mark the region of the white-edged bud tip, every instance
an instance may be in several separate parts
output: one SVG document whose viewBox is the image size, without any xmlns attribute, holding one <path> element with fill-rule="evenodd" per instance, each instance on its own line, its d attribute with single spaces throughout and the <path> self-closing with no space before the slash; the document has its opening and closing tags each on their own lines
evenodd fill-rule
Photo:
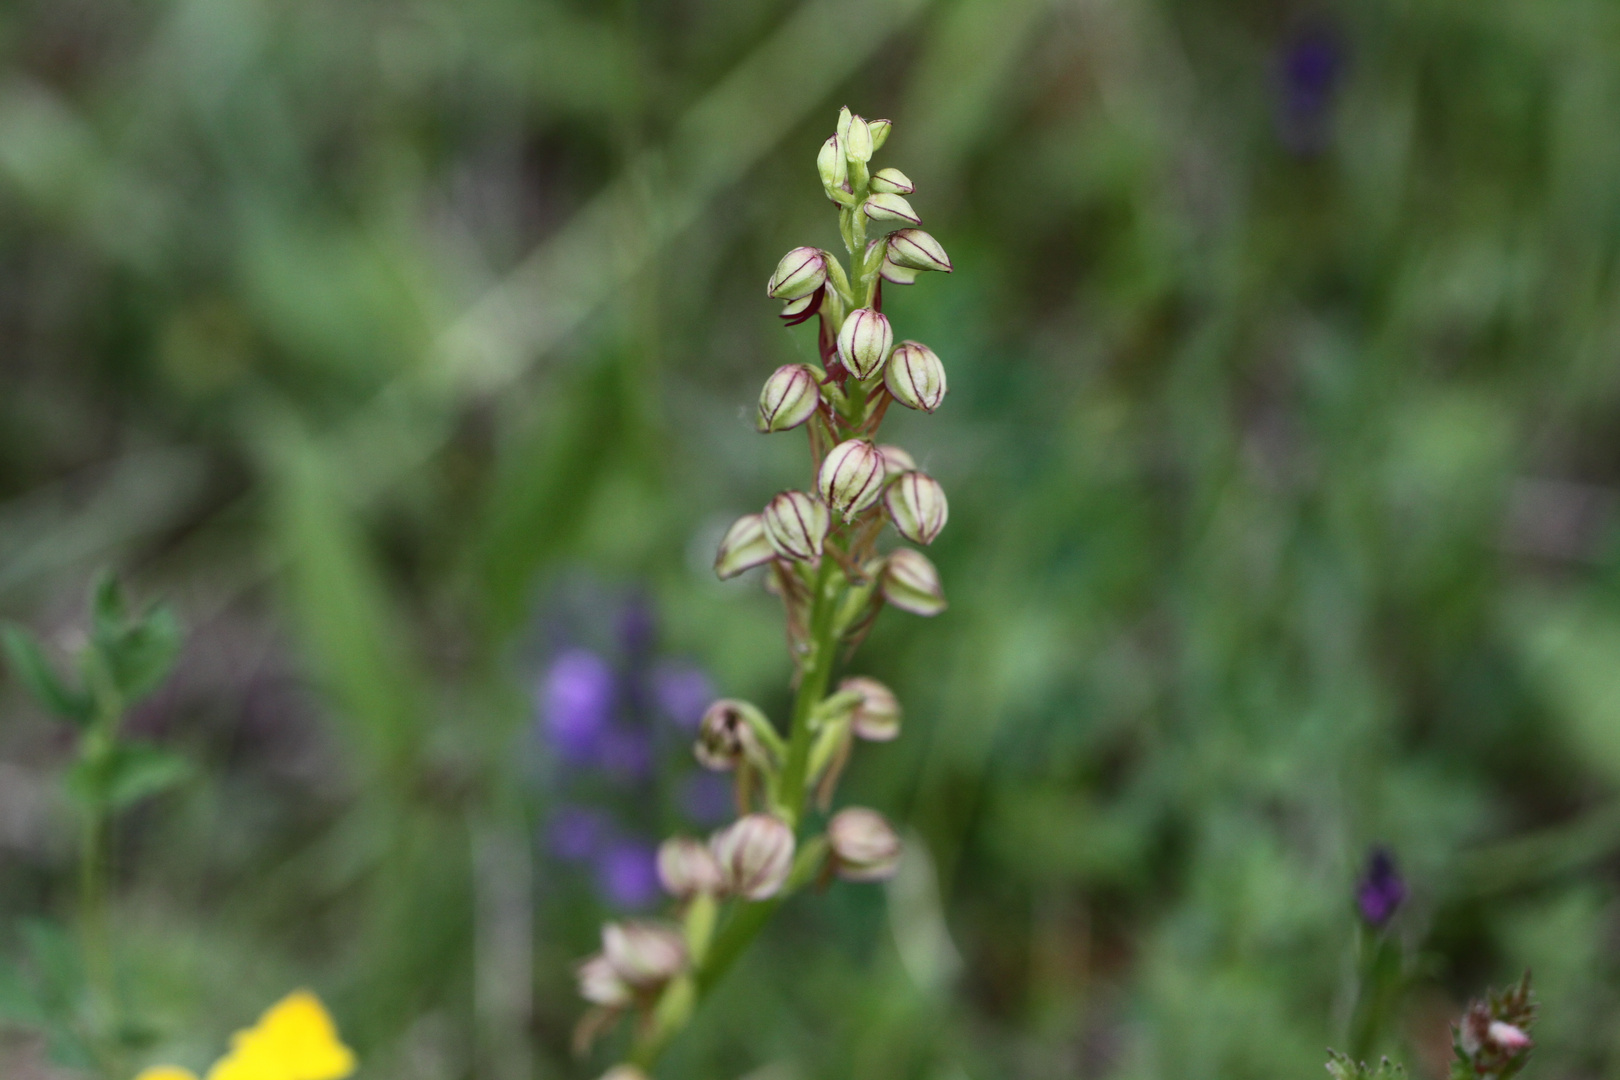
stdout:
<svg viewBox="0 0 1620 1080">
<path fill-rule="evenodd" d="M 885 489 L 884 502 L 889 518 L 902 537 L 915 543 L 929 545 L 938 537 L 948 520 L 948 504 L 942 487 L 931 477 L 921 471 L 907 471 Z"/>
<path fill-rule="evenodd" d="M 888 236 L 888 257 L 899 266 L 921 271 L 936 271 L 951 272 L 953 267 L 943 247 L 926 231 L 914 228 L 896 230 Z"/>
<path fill-rule="evenodd" d="M 789 364 L 779 368 L 767 379 L 760 395 L 756 425 L 761 433 L 772 433 L 792 429 L 806 422 L 815 412 L 821 401 L 819 385 L 814 371 L 806 364 Z"/>
<path fill-rule="evenodd" d="M 787 824 L 772 815 L 756 813 L 744 816 L 711 839 L 711 848 L 722 869 L 728 891 L 753 901 L 769 899 L 780 890 L 791 869 L 795 846 L 793 831 Z"/>
<path fill-rule="evenodd" d="M 602 953 L 618 976 L 633 988 L 646 989 L 659 986 L 680 974 L 687 965 L 687 952 L 683 936 L 673 928 L 645 921 L 627 921 L 606 923 L 602 930 Z"/>
<path fill-rule="evenodd" d="M 895 831 L 881 814 L 867 808 L 851 807 L 838 812 L 828 823 L 827 836 L 839 876 L 850 881 L 876 881 L 892 876 L 898 865 L 902 844 Z"/>
<path fill-rule="evenodd" d="M 867 379 L 880 370 L 893 345 L 893 331 L 886 316 L 870 308 L 857 308 L 846 317 L 837 335 L 837 350 L 841 363 L 860 379 Z"/>
<path fill-rule="evenodd" d="M 920 216 L 901 194 L 881 192 L 869 195 L 862 205 L 862 209 L 868 218 L 877 222 L 898 222 L 910 225 L 920 225 Z"/>
<path fill-rule="evenodd" d="M 768 562 L 775 554 L 766 534 L 764 519 L 761 514 L 749 514 L 740 518 L 730 526 L 720 543 L 714 566 L 717 576 L 723 580 L 734 577 L 753 567 Z"/>
<path fill-rule="evenodd" d="M 843 679 L 838 687 L 840 692 L 855 692 L 860 695 L 860 701 L 851 712 L 851 730 L 857 737 L 870 741 L 891 741 L 899 736 L 902 712 L 897 698 L 891 689 L 876 679 L 864 676 L 855 676 Z"/>
<path fill-rule="evenodd" d="M 724 888 L 724 878 L 718 862 L 706 844 L 690 837 L 673 837 L 664 841 L 658 849 L 657 868 L 660 882 L 669 894 L 679 899 L 686 899 L 699 894 L 718 895 Z"/>
<path fill-rule="evenodd" d="M 576 967 L 575 974 L 579 993 L 586 1001 L 608 1008 L 622 1008 L 631 1004 L 634 997 L 634 990 L 619 974 L 601 952 L 587 958 Z"/>
<path fill-rule="evenodd" d="M 890 193 L 902 195 L 908 195 L 915 192 L 915 186 L 904 173 L 895 168 L 890 167 L 879 170 L 872 175 L 870 182 L 871 191 L 878 193 Z"/>
<path fill-rule="evenodd" d="M 941 405 L 948 391 L 946 372 L 938 356 L 927 346 L 915 341 L 904 341 L 895 347 L 885 369 L 885 385 L 896 400 L 910 408 L 932 413 Z"/>
<path fill-rule="evenodd" d="M 698 736 L 694 746 L 694 754 L 701 765 L 713 771 L 728 771 L 747 758 L 761 756 L 762 750 L 748 719 L 749 712 L 758 713 L 757 708 L 750 703 L 736 699 L 719 699 L 710 705 L 701 719 Z"/>
<path fill-rule="evenodd" d="M 783 300 L 795 300 L 811 295 L 826 282 L 828 274 L 825 252 L 813 247 L 801 246 L 791 250 L 782 258 L 767 284 L 767 292 L 770 297 Z"/>
<path fill-rule="evenodd" d="M 901 610 L 924 617 L 931 617 L 945 610 L 947 604 L 937 570 L 926 556 L 912 549 L 900 548 L 891 553 L 886 560 L 880 587 L 886 601 Z"/>
<path fill-rule="evenodd" d="M 834 447 L 823 461 L 818 477 L 818 489 L 824 502 L 848 520 L 876 501 L 882 490 L 887 475 L 884 460 L 873 443 L 862 439 L 850 439 Z"/>
<path fill-rule="evenodd" d="M 821 557 L 825 539 L 830 527 L 830 515 L 827 506 L 802 491 L 792 490 L 778 493 L 765 508 L 763 515 L 768 542 L 778 555 L 795 561 L 812 562 Z"/>
</svg>

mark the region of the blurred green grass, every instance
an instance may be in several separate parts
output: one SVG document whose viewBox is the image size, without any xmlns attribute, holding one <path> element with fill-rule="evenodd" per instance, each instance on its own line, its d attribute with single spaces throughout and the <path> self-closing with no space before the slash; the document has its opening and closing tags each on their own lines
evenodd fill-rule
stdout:
<svg viewBox="0 0 1620 1080">
<path fill-rule="evenodd" d="M 1384 1048 L 1429 1071 L 1454 1004 L 1533 965 L 1547 1003 L 1541 1075 L 1615 1073 L 1620 611 L 1614 539 L 1620 328 L 1620 9 L 1599 0 L 1367 3 L 937 0 L 677 3 L 21 0 L 0 14 L 0 612 L 67 639 L 90 575 L 108 563 L 184 611 L 193 637 L 171 691 L 138 721 L 205 764 L 202 779 L 136 814 L 119 839 L 120 934 L 153 1051 L 195 1064 L 282 991 L 307 982 L 327 996 L 374 1077 L 591 1075 L 568 1056 L 572 960 L 590 950 L 598 911 L 582 898 L 560 906 L 532 838 L 547 799 L 513 763 L 531 717 L 523 637 L 550 582 L 575 568 L 654 589 L 672 646 L 703 659 L 724 691 L 778 704 L 788 671 L 771 602 L 748 583 L 716 584 L 702 566 L 715 527 L 798 479 L 798 445 L 758 438 L 741 416 L 768 370 L 811 349 L 804 331 L 781 331 L 759 287 L 786 247 L 837 240 L 810 163 L 839 103 L 896 120 L 885 157 L 919 182 L 915 203 L 959 269 L 886 297 L 891 317 L 945 358 L 954 392 L 938 418 L 893 429 L 950 491 L 953 523 L 936 547 L 954 606 L 932 623 L 886 618 L 858 666 L 895 684 L 908 708 L 908 737 L 857 762 L 849 798 L 890 810 L 928 844 L 939 886 L 797 903 L 671 1060 L 670 1075 L 1204 1077 L 1313 1075 L 1347 1019 L 1354 876 L 1371 842 L 1393 844 L 1414 889 L 1398 930 L 1422 959 L 1422 982 Z M 0 949 L 17 951 L 20 918 L 69 914 L 72 860 L 51 779 L 64 747 L 7 681 L 0 728 Z M 891 926 L 938 925 L 951 935 L 897 940 Z"/>
</svg>

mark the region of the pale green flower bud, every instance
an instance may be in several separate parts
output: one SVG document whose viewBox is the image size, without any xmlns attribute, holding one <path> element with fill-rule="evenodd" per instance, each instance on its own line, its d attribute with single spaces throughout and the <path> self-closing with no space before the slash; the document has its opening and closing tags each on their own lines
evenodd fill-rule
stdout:
<svg viewBox="0 0 1620 1080">
<path fill-rule="evenodd" d="M 756 813 L 744 816 L 711 839 L 711 848 L 722 869 L 728 891 L 753 901 L 769 899 L 781 889 L 791 869 L 795 846 L 793 831 L 787 824 L 772 815 Z"/>
<path fill-rule="evenodd" d="M 890 167 L 879 170 L 871 177 L 870 185 L 872 192 L 907 195 L 915 192 L 915 186 L 904 173 L 895 168 Z"/>
<path fill-rule="evenodd" d="M 626 921 L 605 923 L 602 932 L 603 954 L 614 971 L 632 988 L 649 989 L 662 985 L 681 973 L 687 965 L 687 952 L 683 936 L 675 929 L 644 921 Z"/>
<path fill-rule="evenodd" d="M 892 690 L 878 680 L 862 675 L 843 679 L 839 686 L 839 692 L 856 692 L 861 698 L 851 713 L 851 729 L 856 736 L 869 741 L 891 741 L 899 736 L 902 711 L 900 705 Z"/>
<path fill-rule="evenodd" d="M 807 364 L 791 364 L 782 366 L 767 379 L 760 396 L 756 424 L 759 431 L 767 433 L 789 430 L 806 422 L 815 412 L 821 401 L 819 386 L 815 373 Z"/>
<path fill-rule="evenodd" d="M 821 466 L 818 476 L 818 490 L 827 506 L 839 511 L 847 521 L 876 501 L 882 490 L 886 477 L 885 460 L 871 441 L 860 439 L 852 439 L 839 444 L 830 451 Z"/>
<path fill-rule="evenodd" d="M 892 347 L 893 335 L 889 321 L 884 315 L 870 308 L 860 308 L 853 311 L 846 317 L 837 337 L 837 351 L 842 364 L 862 380 L 867 379 L 880 370 Z"/>
<path fill-rule="evenodd" d="M 874 152 L 882 147 L 888 137 L 892 127 L 891 121 L 884 119 L 876 119 L 867 122 L 872 141 Z"/>
<path fill-rule="evenodd" d="M 889 555 L 884 568 L 880 588 L 886 601 L 899 609 L 921 616 L 928 617 L 939 614 L 947 606 L 937 569 L 925 556 L 911 549 L 899 548 Z"/>
<path fill-rule="evenodd" d="M 915 470 L 917 466 L 912 456 L 901 447 L 893 445 L 880 445 L 876 448 L 883 459 L 886 475 L 886 479 L 890 479 L 906 471 Z"/>
<path fill-rule="evenodd" d="M 839 876 L 850 881 L 877 881 L 892 876 L 898 865 L 901 852 L 901 842 L 895 831 L 881 814 L 867 808 L 851 807 L 836 813 L 827 825 L 827 836 Z"/>
<path fill-rule="evenodd" d="M 658 850 L 657 865 L 660 881 L 667 892 L 679 899 L 686 899 L 699 894 L 718 895 L 724 887 L 724 879 L 719 863 L 705 843 L 689 837 L 674 837 L 664 841 Z"/>
<path fill-rule="evenodd" d="M 884 256 L 879 269 L 880 277 L 885 281 L 899 285 L 909 285 L 914 283 L 920 271 L 912 268 L 900 266 L 893 261 L 890 253 L 886 245 Z"/>
<path fill-rule="evenodd" d="M 713 771 L 729 771 L 745 760 L 762 760 L 765 754 L 753 726 L 754 722 L 768 724 L 767 720 L 757 707 L 748 702 L 736 699 L 719 699 L 710 705 L 701 719 L 694 754 L 701 765 Z"/>
<path fill-rule="evenodd" d="M 865 163 L 870 161 L 874 150 L 873 141 L 867 121 L 858 116 L 852 116 L 847 134 L 844 138 L 846 153 L 851 161 Z"/>
<path fill-rule="evenodd" d="M 825 141 L 818 153 L 817 166 L 821 181 L 829 197 L 834 197 L 834 191 L 846 196 L 853 202 L 853 198 L 848 191 L 848 164 L 839 138 L 835 135 Z"/>
<path fill-rule="evenodd" d="M 579 992 L 584 999 L 594 1004 L 614 1009 L 628 1007 L 634 1000 L 634 990 L 618 973 L 603 954 L 598 952 L 576 966 L 575 974 Z"/>
<path fill-rule="evenodd" d="M 918 342 L 905 341 L 894 348 L 885 370 L 885 385 L 897 401 L 910 408 L 932 413 L 940 406 L 948 390 L 946 373 L 940 360 L 932 350 Z"/>
<path fill-rule="evenodd" d="M 819 309 L 824 298 L 822 291 L 819 290 L 800 298 L 789 301 L 783 307 L 780 317 L 789 325 L 797 325 L 814 315 Z"/>
<path fill-rule="evenodd" d="M 738 519 L 728 530 L 721 541 L 715 562 L 715 572 L 720 579 L 725 580 L 736 576 L 753 567 L 766 563 L 774 557 L 774 551 L 767 537 L 763 515 L 751 514 Z"/>
<path fill-rule="evenodd" d="M 847 106 L 842 106 L 839 112 L 836 128 L 836 134 L 843 143 L 847 145 L 848 137 L 853 121 L 853 115 Z"/>
<path fill-rule="evenodd" d="M 888 238 L 888 258 L 898 265 L 915 270 L 952 272 L 953 267 L 943 247 L 926 231 L 914 228 L 905 228 L 891 233 Z"/>
<path fill-rule="evenodd" d="M 825 538 L 830 527 L 830 516 L 827 506 L 801 491 L 785 491 L 777 495 L 766 507 L 763 515 L 768 542 L 778 555 L 795 561 L 812 562 L 821 557 Z"/>
<path fill-rule="evenodd" d="M 934 479 L 919 471 L 907 471 L 888 486 L 884 494 L 884 503 L 890 519 L 901 536 L 915 543 L 930 545 L 942 530 L 948 519 L 948 506 L 944 490 Z"/>
<path fill-rule="evenodd" d="M 828 274 L 825 253 L 817 248 L 802 246 L 793 249 L 782 258 L 767 284 L 768 295 L 776 299 L 793 300 L 811 295 L 826 282 Z"/>
<path fill-rule="evenodd" d="M 870 195 L 862 205 L 862 209 L 868 218 L 878 222 L 898 222 L 910 225 L 920 224 L 920 217 L 902 195 L 891 193 L 878 193 Z"/>
</svg>

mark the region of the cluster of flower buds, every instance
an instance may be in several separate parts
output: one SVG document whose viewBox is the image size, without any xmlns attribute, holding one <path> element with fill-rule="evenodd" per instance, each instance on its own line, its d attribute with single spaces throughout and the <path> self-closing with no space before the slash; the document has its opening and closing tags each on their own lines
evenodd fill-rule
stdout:
<svg viewBox="0 0 1620 1080">
<path fill-rule="evenodd" d="M 902 710 L 892 690 L 868 676 L 848 677 L 829 692 L 830 670 L 861 640 L 884 605 L 925 617 L 945 611 L 945 595 L 934 563 L 912 546 L 878 547 L 886 524 L 911 545 L 930 546 L 948 523 L 946 492 L 903 448 L 879 442 L 878 430 L 892 403 L 929 415 L 941 408 L 949 388 L 943 362 L 927 344 L 897 338 L 883 307 L 883 285 L 911 285 L 924 271 L 952 272 L 951 261 L 910 202 L 917 188 L 901 170 L 870 166 L 892 131 L 888 120 L 867 120 L 844 109 L 816 161 L 823 190 L 836 207 L 848 263 L 821 247 L 798 246 L 782 257 L 766 284 L 789 326 L 818 319 L 817 363 L 786 363 L 768 376 L 759 394 L 755 425 L 762 434 L 805 430 L 812 460 L 806 486 L 777 493 L 762 510 L 736 519 L 721 539 L 714 570 L 724 580 L 762 566 L 767 587 L 783 599 L 797 674 L 797 698 L 785 732 L 752 704 L 731 698 L 713 702 L 701 720 L 694 752 L 702 766 L 734 775 L 738 818 L 708 838 L 672 837 L 658 850 L 658 877 L 681 911 L 683 933 L 649 923 L 609 924 L 600 951 L 578 969 L 581 993 L 612 1015 L 630 1006 L 647 1010 L 644 1030 L 659 1038 L 711 976 L 704 966 L 710 932 L 750 923 L 719 919 L 720 906 L 777 901 L 817 875 L 867 883 L 893 875 L 902 849 L 897 831 L 875 810 L 850 806 L 831 814 L 823 836 L 801 835 L 810 802 L 829 812 L 843 767 L 859 741 L 884 742 L 900 735 Z"/>
<path fill-rule="evenodd" d="M 1530 1032 L 1536 1018 L 1537 1006 L 1532 990 L 1528 971 L 1517 984 L 1503 991 L 1490 993 L 1485 999 L 1471 1002 L 1461 1021 L 1453 1027 L 1454 1060 L 1451 1074 L 1454 1080 L 1508 1080 L 1523 1067 L 1533 1046 Z"/>
</svg>

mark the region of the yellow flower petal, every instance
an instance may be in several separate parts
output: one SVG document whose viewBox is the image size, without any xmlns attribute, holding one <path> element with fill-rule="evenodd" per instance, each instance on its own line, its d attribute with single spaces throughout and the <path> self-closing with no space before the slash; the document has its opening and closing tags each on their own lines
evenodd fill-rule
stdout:
<svg viewBox="0 0 1620 1080">
<path fill-rule="evenodd" d="M 144 1069 L 134 1080 L 197 1080 L 195 1074 L 188 1070 L 170 1066 L 162 1066 Z"/>
<path fill-rule="evenodd" d="M 230 1052 L 210 1069 L 207 1080 L 342 1080 L 354 1072 L 356 1064 L 353 1052 L 340 1041 L 334 1023 L 317 997 L 308 991 L 295 991 L 269 1009 L 254 1027 L 235 1033 Z"/>
</svg>

